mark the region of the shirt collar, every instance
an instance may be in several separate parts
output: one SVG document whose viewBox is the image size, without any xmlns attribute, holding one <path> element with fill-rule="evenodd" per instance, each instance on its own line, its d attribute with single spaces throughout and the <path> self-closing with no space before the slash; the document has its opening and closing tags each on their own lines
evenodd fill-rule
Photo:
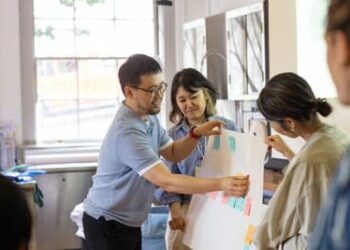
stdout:
<svg viewBox="0 0 350 250">
<path fill-rule="evenodd" d="M 139 121 L 141 121 L 145 126 L 147 133 L 151 132 L 154 126 L 154 121 L 152 121 L 151 116 L 148 115 L 146 118 L 146 119 L 141 117 L 134 111 L 128 106 L 125 103 L 125 101 L 123 101 L 120 107 L 121 111 L 123 114 L 128 115 Z"/>
</svg>

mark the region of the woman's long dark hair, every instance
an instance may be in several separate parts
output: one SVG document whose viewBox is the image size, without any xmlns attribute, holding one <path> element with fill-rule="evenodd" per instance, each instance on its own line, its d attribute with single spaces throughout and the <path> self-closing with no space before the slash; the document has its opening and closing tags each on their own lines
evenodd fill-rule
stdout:
<svg viewBox="0 0 350 250">
<path fill-rule="evenodd" d="M 301 122 L 305 122 L 309 121 L 315 117 L 317 112 L 323 116 L 327 116 L 332 112 L 332 108 L 326 100 L 322 98 L 316 98 L 309 84 L 301 77 L 294 73 L 282 73 L 270 79 L 259 95 L 257 102 L 258 107 L 260 111 L 266 119 L 279 122 L 283 125 L 283 118 L 289 117 Z"/>
<path fill-rule="evenodd" d="M 177 92 L 180 87 L 182 87 L 187 91 L 192 94 L 196 92 L 200 89 L 202 89 L 207 100 L 205 114 L 206 117 L 216 114 L 215 107 L 217 96 L 217 91 L 211 82 L 206 78 L 198 71 L 192 68 L 186 68 L 176 73 L 172 82 L 171 91 L 171 99 L 172 109 L 170 113 L 170 122 L 177 123 L 181 122 L 184 117 L 179 108 L 177 104 L 176 97 Z"/>
</svg>

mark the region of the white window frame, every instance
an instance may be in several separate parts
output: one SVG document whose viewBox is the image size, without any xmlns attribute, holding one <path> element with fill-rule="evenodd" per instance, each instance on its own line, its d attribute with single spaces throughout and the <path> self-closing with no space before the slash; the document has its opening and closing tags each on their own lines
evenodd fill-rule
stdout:
<svg viewBox="0 0 350 250">
<path fill-rule="evenodd" d="M 35 107 L 37 102 L 36 87 L 36 72 L 34 48 L 34 0 L 19 0 L 20 26 L 20 36 L 21 72 L 21 98 L 22 102 L 23 144 L 26 145 L 37 145 L 36 122 L 36 112 Z M 158 8 L 156 4 L 154 4 L 155 47 L 155 57 L 159 58 L 159 40 Z M 99 58 L 93 58 L 96 59 L 106 59 L 103 57 Z M 83 143 L 83 141 L 77 141 L 76 143 Z M 117 78 L 117 71 L 116 76 Z"/>
</svg>

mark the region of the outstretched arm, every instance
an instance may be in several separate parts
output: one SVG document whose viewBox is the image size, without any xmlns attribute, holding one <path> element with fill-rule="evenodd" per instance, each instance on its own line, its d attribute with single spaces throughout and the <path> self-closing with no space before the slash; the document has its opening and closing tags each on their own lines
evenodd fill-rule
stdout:
<svg viewBox="0 0 350 250">
<path fill-rule="evenodd" d="M 173 162 L 177 162 L 183 159 L 189 155 L 198 143 L 198 139 L 188 135 L 184 137 L 173 142 L 173 144 L 160 151 L 160 153 L 164 158 Z M 224 122 L 217 120 L 212 120 L 207 122 L 206 122 L 199 126 L 194 128 L 193 133 L 197 136 L 202 136 L 219 135 L 221 132 L 220 128 Z"/>
<path fill-rule="evenodd" d="M 249 183 L 249 176 L 234 176 L 215 178 L 201 178 L 178 174 L 172 174 L 162 161 L 144 173 L 143 175 L 147 180 L 169 192 L 188 194 L 209 192 L 214 191 L 224 191 L 227 195 L 236 196 L 240 196 L 244 195 L 247 191 Z"/>
</svg>

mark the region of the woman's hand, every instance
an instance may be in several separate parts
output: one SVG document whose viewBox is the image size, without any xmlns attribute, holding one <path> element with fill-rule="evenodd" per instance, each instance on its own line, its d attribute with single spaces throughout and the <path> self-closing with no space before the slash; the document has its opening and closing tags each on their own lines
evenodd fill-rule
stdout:
<svg viewBox="0 0 350 250">
<path fill-rule="evenodd" d="M 181 210 L 181 204 L 178 202 L 174 202 L 170 204 L 170 206 L 171 220 L 167 223 L 169 223 L 169 227 L 173 230 L 180 230 L 183 232 L 184 232 L 186 224 L 186 222 Z"/>
<path fill-rule="evenodd" d="M 276 150 L 281 153 L 289 160 L 291 160 L 294 156 L 295 155 L 293 151 L 291 149 L 284 141 L 279 135 L 272 135 L 274 136 L 269 136 L 265 138 L 264 142 L 270 147 L 272 147 Z"/>
</svg>

